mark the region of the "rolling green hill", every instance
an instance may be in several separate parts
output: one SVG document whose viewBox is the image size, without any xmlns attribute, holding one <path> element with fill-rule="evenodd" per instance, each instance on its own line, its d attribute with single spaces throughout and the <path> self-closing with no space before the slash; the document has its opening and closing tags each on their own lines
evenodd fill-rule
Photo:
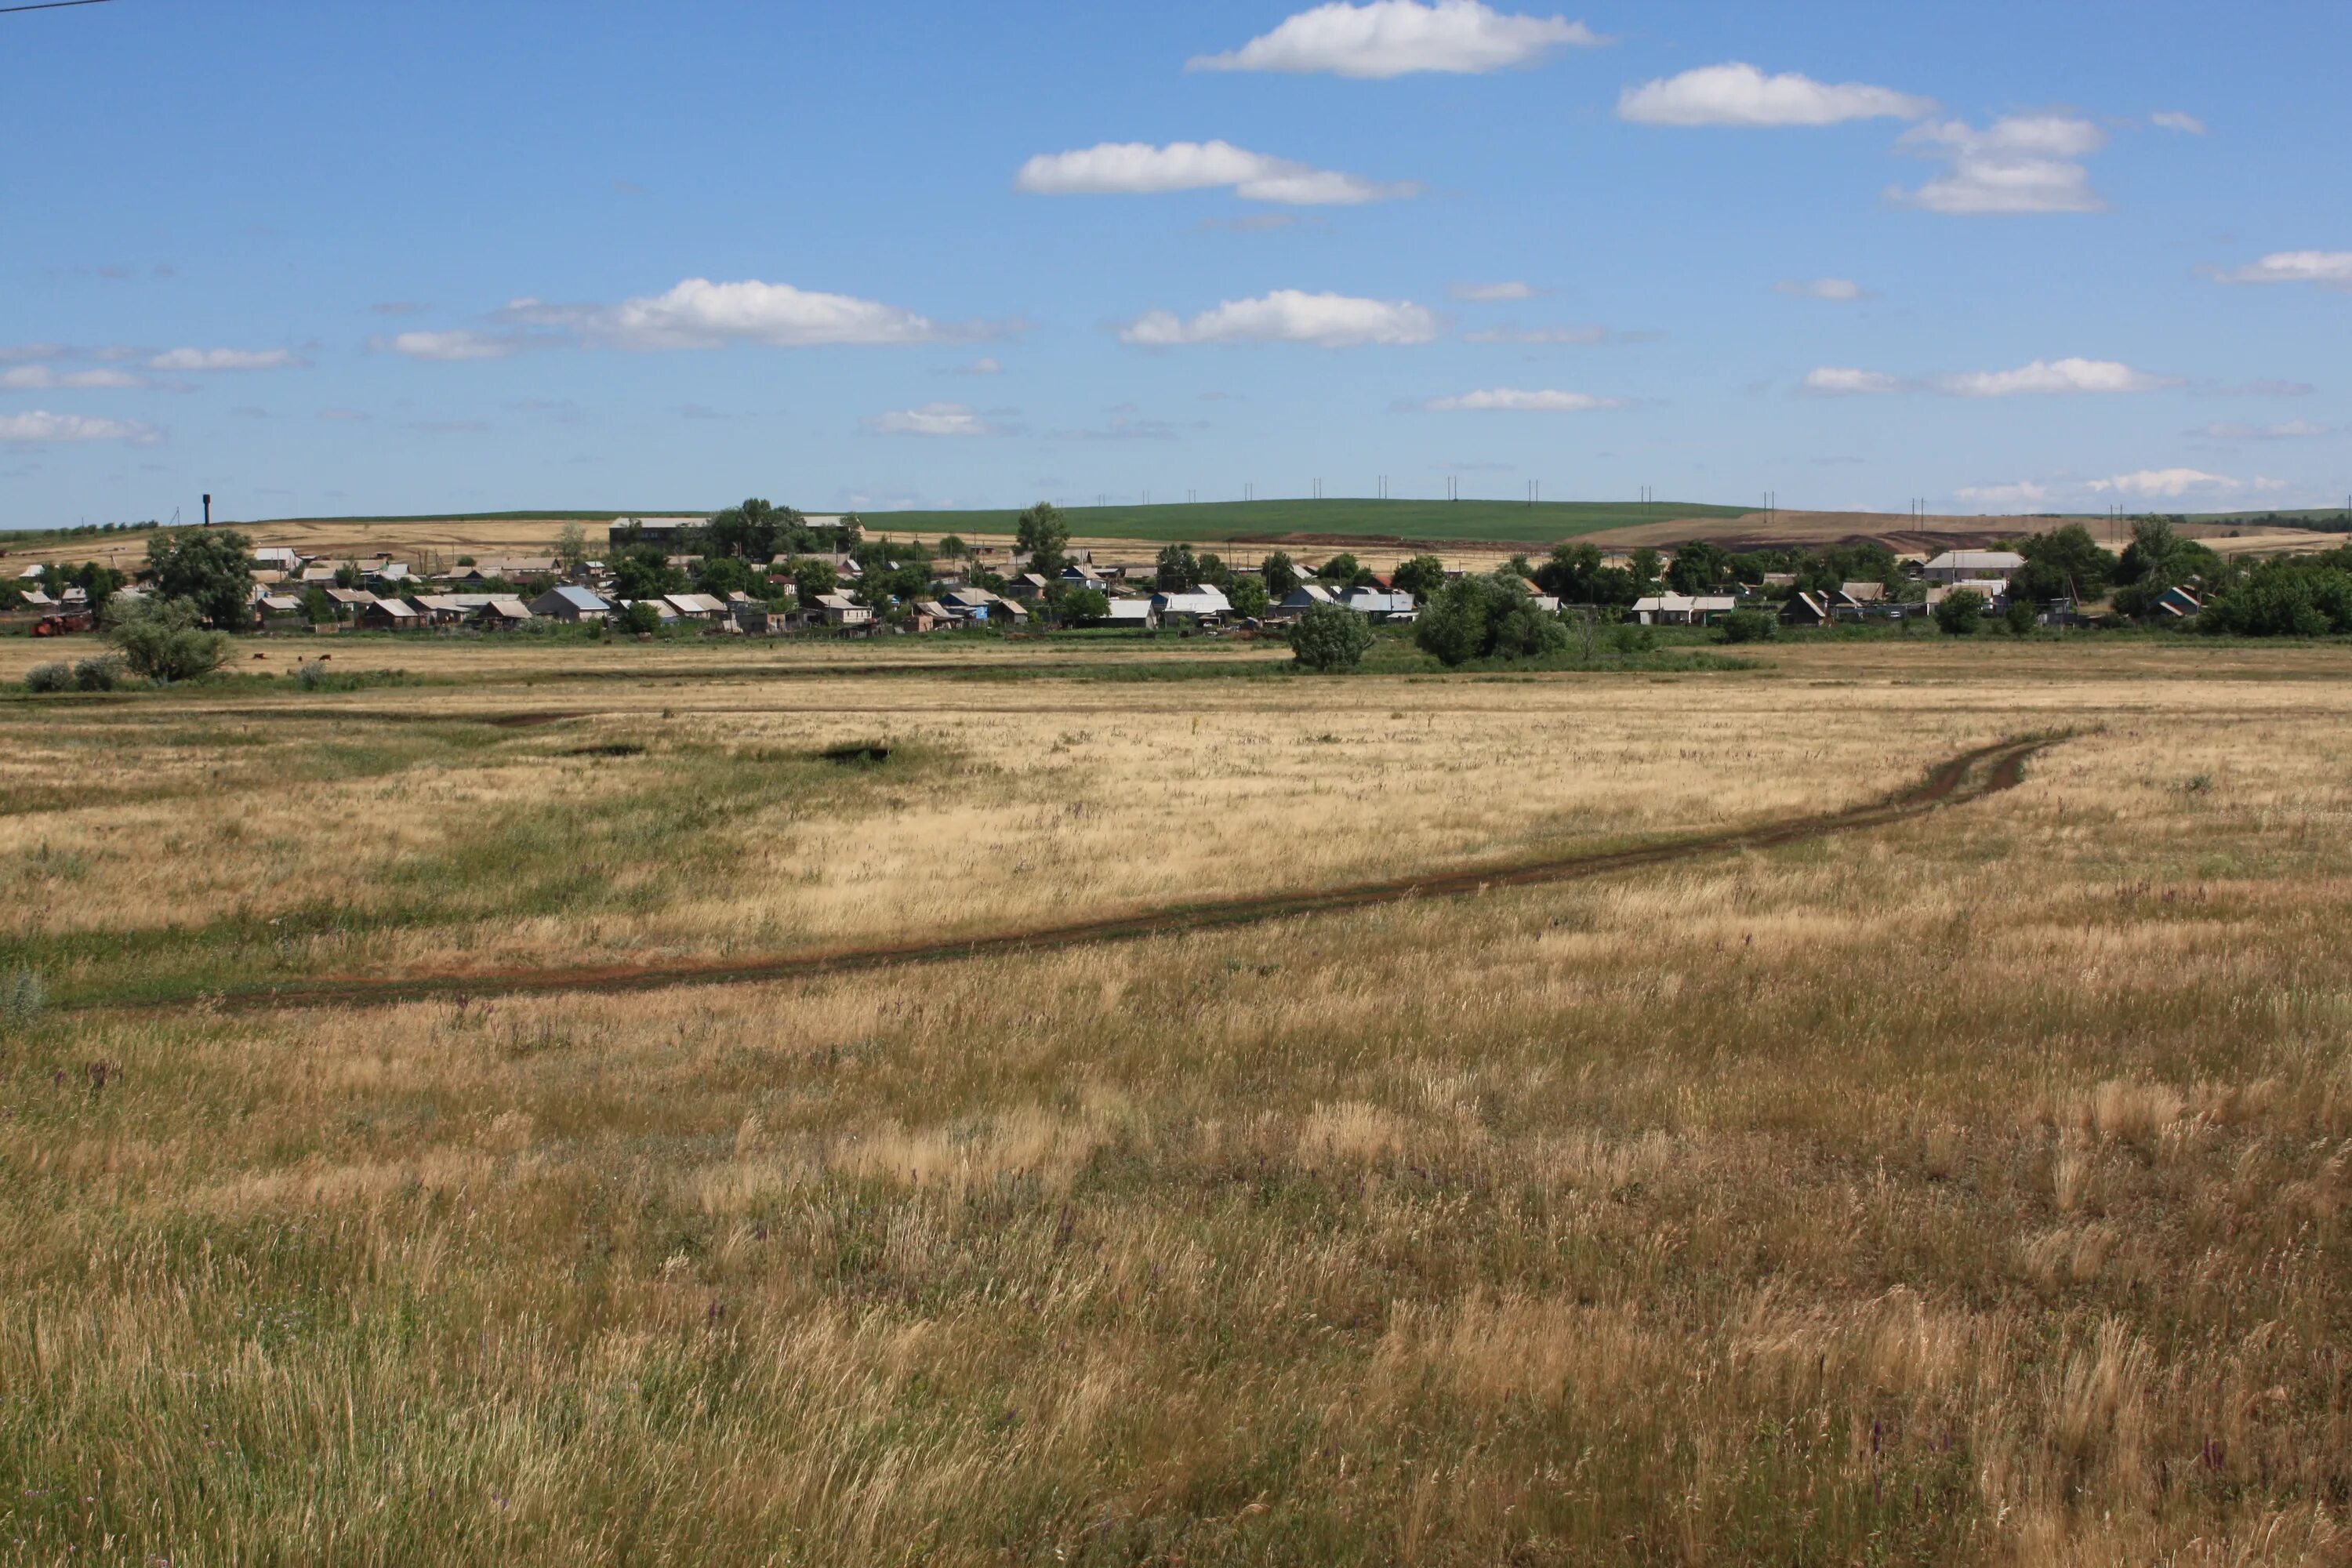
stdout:
<svg viewBox="0 0 2352 1568">
<path fill-rule="evenodd" d="M 1548 502 L 1534 504 L 1492 500 L 1293 500 L 1069 508 L 1064 512 L 1074 537 L 1127 539 L 1154 542 L 1214 543 L 1293 534 L 1339 539 L 1508 542 L 1539 545 L 1603 530 L 1688 518 L 1737 517 L 1743 509 L 1673 503 Z M 1010 534 L 1015 530 L 1017 510 L 960 511 L 898 511 L 864 514 L 869 532 Z"/>
</svg>

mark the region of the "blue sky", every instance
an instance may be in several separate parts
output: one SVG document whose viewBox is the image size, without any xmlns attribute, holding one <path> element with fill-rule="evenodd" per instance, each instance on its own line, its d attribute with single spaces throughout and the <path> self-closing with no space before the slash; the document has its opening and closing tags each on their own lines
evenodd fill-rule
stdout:
<svg viewBox="0 0 2352 1568">
<path fill-rule="evenodd" d="M 2352 7 L 2313 4 L 1612 5 L 1562 13 L 1464 1 L 1188 5 L 294 4 L 114 0 L 0 21 L 0 527 L 193 514 L 205 489 L 229 517 L 551 507 L 706 508 L 757 492 L 811 510 L 1302 495 L 1442 494 L 1673 499 L 1964 511 L 2338 505 L 2351 486 L 2352 146 Z"/>
</svg>

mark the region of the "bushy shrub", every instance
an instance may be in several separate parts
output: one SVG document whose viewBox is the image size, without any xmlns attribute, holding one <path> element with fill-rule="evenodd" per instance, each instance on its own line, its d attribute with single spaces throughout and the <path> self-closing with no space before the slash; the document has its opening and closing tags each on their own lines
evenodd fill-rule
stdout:
<svg viewBox="0 0 2352 1568">
<path fill-rule="evenodd" d="M 1335 672 L 1356 668 L 1375 637 L 1365 617 L 1338 605 L 1318 604 L 1308 608 L 1290 627 L 1286 638 L 1300 667 L 1318 672 Z"/>
<path fill-rule="evenodd" d="M 660 612 L 650 601 L 640 599 L 630 604 L 623 615 L 623 628 L 633 634 L 648 635 L 658 631 L 663 624 Z"/>
<path fill-rule="evenodd" d="M 1719 628 L 1720 640 L 1726 643 L 1744 643 L 1769 640 L 1776 635 L 1777 623 L 1774 617 L 1766 612 L 1751 608 L 1737 609 L 1724 620 Z"/>
<path fill-rule="evenodd" d="M 1979 630 L 1988 602 L 1984 595 L 1973 590 L 1962 589 L 1949 594 L 1935 606 L 1933 614 L 1938 627 L 1947 635 L 1962 636 L 1972 635 Z"/>
<path fill-rule="evenodd" d="M 108 691 L 117 689 L 130 682 L 127 662 L 119 655 L 96 655 L 78 661 L 73 668 L 73 679 L 76 689 L 86 691 Z"/>
<path fill-rule="evenodd" d="M 203 629 L 201 611 L 192 600 L 147 597 L 128 600 L 118 597 L 109 606 L 105 635 L 122 656 L 131 672 L 145 679 L 167 683 L 196 678 L 215 668 L 226 656 L 231 641 L 226 634 Z"/>
<path fill-rule="evenodd" d="M 1654 628 L 1638 623 L 1627 622 L 1617 626 L 1612 630 L 1611 640 L 1613 648 L 1621 657 L 1651 652 L 1656 647 L 1656 639 Z"/>
<path fill-rule="evenodd" d="M 2202 629 L 2249 636 L 2312 637 L 2352 631 L 2352 574 L 2332 564 L 2281 558 L 2255 566 L 2241 580 L 2215 595 L 2198 618 Z"/>
<path fill-rule="evenodd" d="M 62 661 L 36 665 L 27 669 L 24 677 L 24 686 L 29 693 L 48 693 L 68 690 L 73 689 L 73 675 L 70 667 Z"/>
<path fill-rule="evenodd" d="M 1523 658 L 1563 651 L 1570 642 L 1566 627 L 1556 615 L 1545 613 L 1535 605 L 1525 580 L 1507 569 L 1486 576 L 1467 576 L 1450 583 L 1432 600 L 1415 625 L 1415 641 L 1424 650 L 1452 667 L 1480 658 Z"/>
</svg>

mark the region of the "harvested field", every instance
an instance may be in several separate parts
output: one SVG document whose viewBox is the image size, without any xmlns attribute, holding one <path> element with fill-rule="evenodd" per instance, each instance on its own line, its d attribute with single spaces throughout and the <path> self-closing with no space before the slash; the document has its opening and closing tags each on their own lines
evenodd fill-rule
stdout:
<svg viewBox="0 0 2352 1568">
<path fill-rule="evenodd" d="M 424 679 L 305 698 L 272 686 L 14 703 L 0 816 L 12 918 L 0 971 L 0 1537 L 22 1561 L 1613 1562 L 2326 1563 L 2348 1553 L 2352 985 L 2352 649 L 2158 639 L 1785 643 L 1743 670 L 1429 678 L 1133 679 L 1150 658 L 1265 659 L 1248 648 L 350 641 L 335 656 Z M 938 940 L 923 961 L 757 972 L 761 957 Z M 628 969 L 631 984 L 500 990 L 501 973 Z M 985 944 L 989 933 L 1135 921 L 1121 941 Z M 660 985 L 664 966 L 733 965 L 726 984 Z M 1328 897 L 1421 880 L 1454 897 Z"/>
</svg>

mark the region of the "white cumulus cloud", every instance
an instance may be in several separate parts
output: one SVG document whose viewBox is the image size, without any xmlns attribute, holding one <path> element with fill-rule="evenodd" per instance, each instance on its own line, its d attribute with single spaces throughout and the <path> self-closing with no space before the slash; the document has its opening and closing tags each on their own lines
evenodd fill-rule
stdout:
<svg viewBox="0 0 2352 1568">
<path fill-rule="evenodd" d="M 1431 400 L 1423 405 L 1431 411 L 1583 412 L 1623 406 L 1623 400 L 1580 393 L 1557 390 L 1488 389 Z"/>
<path fill-rule="evenodd" d="M 1867 290 L 1854 281 L 1837 278 L 1821 278 L 1808 280 L 1783 280 L 1776 285 L 1777 290 L 1784 295 L 1835 302 L 1859 301 L 1869 297 Z"/>
<path fill-rule="evenodd" d="M 733 341 L 780 346 L 907 344 L 939 341 L 950 334 L 931 320 L 898 307 L 845 295 L 803 290 L 790 285 L 751 280 L 720 283 L 688 278 L 663 294 L 626 300 L 608 310 L 579 315 L 557 310 L 549 320 L 575 321 L 593 338 L 626 349 L 655 350 L 717 347 Z M 531 320 L 537 302 L 520 301 L 509 310 L 521 320 Z"/>
<path fill-rule="evenodd" d="M 1697 68 L 1623 89 L 1616 110 L 1621 119 L 1651 125 L 1755 127 L 1822 126 L 1881 117 L 1913 121 L 1935 111 L 1933 100 L 1885 88 L 1861 83 L 1826 84 L 1794 72 L 1768 76 L 1751 64 L 1735 62 Z"/>
<path fill-rule="evenodd" d="M 2201 136 L 2208 130 L 2203 121 L 2195 116 L 2182 111 L 2168 110 L 2152 113 L 2149 120 L 2154 126 Z"/>
<path fill-rule="evenodd" d="M 2250 265 L 2221 275 L 2222 281 L 2258 284 L 2307 282 L 2331 288 L 2352 288 L 2352 251 L 2300 250 L 2273 253 Z"/>
<path fill-rule="evenodd" d="M 414 331 L 372 341 L 372 346 L 413 358 L 433 361 L 459 362 L 502 358 L 516 353 L 525 346 L 525 340 L 518 333 L 491 334 L 465 330 L 446 331 Z"/>
<path fill-rule="evenodd" d="M 1889 187 L 1887 198 L 1899 204 L 1954 216 L 2089 212 L 2102 210 L 2105 203 L 2090 186 L 2088 169 L 2079 161 L 2105 146 L 2106 133 L 2089 121 L 2063 115 L 2007 116 L 1980 130 L 1958 120 L 1922 124 L 1905 133 L 1899 145 L 1922 156 L 1947 161 L 1948 170 L 1917 188 Z"/>
<path fill-rule="evenodd" d="M 1849 367 L 1819 367 L 1809 373 L 1803 383 L 1803 391 L 1819 395 L 1884 395 L 1906 390 L 1906 383 L 1900 378 L 1885 373 Z"/>
<path fill-rule="evenodd" d="M 1276 28 L 1233 51 L 1193 58 L 1187 69 L 1331 73 L 1358 79 L 1385 79 L 1415 72 L 1478 74 L 1536 62 L 1558 47 L 1595 47 L 1606 42 L 1580 20 L 1501 14 L 1476 0 L 1438 0 L 1426 5 L 1415 0 L 1376 0 L 1359 5 L 1334 1 L 1290 16 Z"/>
<path fill-rule="evenodd" d="M 1538 292 L 1526 282 L 1513 280 L 1486 283 L 1456 282 L 1449 287 L 1451 298 L 1466 302 L 1505 302 L 1529 300 Z"/>
<path fill-rule="evenodd" d="M 2006 371 L 1970 373 L 1940 378 L 1938 388 L 1954 395 L 1986 398 L 2021 395 L 2141 393 L 2178 384 L 2177 379 L 2151 374 L 2120 363 L 2070 357 L 2053 361 L 2035 360 L 2027 365 Z"/>
<path fill-rule="evenodd" d="M 912 409 L 893 411 L 867 417 L 861 422 L 867 430 L 877 434 L 938 437 L 985 437 L 1011 433 L 966 404 L 934 402 Z"/>
<path fill-rule="evenodd" d="M 250 351 L 228 349 L 201 349 L 183 347 L 155 354 L 146 362 L 150 369 L 166 372 L 247 371 L 298 367 L 307 363 L 288 350 Z"/>
<path fill-rule="evenodd" d="M 31 445 L 120 441 L 136 445 L 151 445 L 160 437 L 150 426 L 131 422 L 35 410 L 15 415 L 0 415 L 0 444 Z"/>
<path fill-rule="evenodd" d="M 2049 492 L 2044 486 L 2032 481 L 2020 481 L 2012 483 L 1960 487 L 1955 493 L 1958 499 L 1987 507 L 2038 507 L 2047 500 Z"/>
<path fill-rule="evenodd" d="M 1105 142 L 1091 148 L 1030 157 L 1015 174 L 1016 189 L 1041 195 L 1149 194 L 1229 187 L 1244 199 L 1296 205 L 1357 205 L 1414 195 L 1420 187 L 1410 183 L 1383 183 L 1249 151 L 1220 140 L 1204 142 L 1178 142 L 1163 146 L 1137 142 Z"/>
<path fill-rule="evenodd" d="M 2182 467 L 2159 469 L 2146 470 L 2090 481 L 2088 488 L 2094 491 L 2149 498 L 2177 498 L 2198 491 L 2229 491 L 2243 488 L 2241 480 Z M 2268 482 L 2257 480 L 2258 488 L 2273 488 Z"/>
<path fill-rule="evenodd" d="M 1297 342 L 1331 348 L 1380 344 L 1415 344 L 1433 341 L 1441 330 L 1437 313 L 1419 304 L 1281 289 L 1258 298 L 1224 301 L 1187 320 L 1165 310 L 1152 310 L 1120 331 L 1123 342 L 1157 347 L 1217 342 Z"/>
</svg>

